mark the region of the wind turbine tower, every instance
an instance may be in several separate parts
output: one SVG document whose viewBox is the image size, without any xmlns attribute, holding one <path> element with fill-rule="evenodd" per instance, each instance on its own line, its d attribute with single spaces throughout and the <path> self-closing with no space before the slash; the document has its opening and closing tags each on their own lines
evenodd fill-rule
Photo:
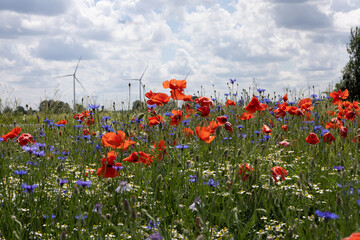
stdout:
<svg viewBox="0 0 360 240">
<path fill-rule="evenodd" d="M 74 111 L 76 111 L 75 88 L 75 81 L 77 81 L 84 90 L 86 90 L 82 84 L 76 76 L 76 74 L 79 64 L 81 60 L 81 57 L 80 57 L 76 66 L 74 73 L 72 74 L 65 75 L 56 77 L 57 78 L 69 77 L 72 76 L 73 78 L 73 107 Z"/>
</svg>

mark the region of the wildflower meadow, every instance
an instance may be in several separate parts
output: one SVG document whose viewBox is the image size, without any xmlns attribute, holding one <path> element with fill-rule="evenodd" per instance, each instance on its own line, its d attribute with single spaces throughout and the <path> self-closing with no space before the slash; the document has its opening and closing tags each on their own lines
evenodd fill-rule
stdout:
<svg viewBox="0 0 360 240">
<path fill-rule="evenodd" d="M 0 148 L 0 239 L 226 239 L 359 239 L 360 210 L 359 153 L 360 135 L 358 122 L 360 107 L 357 102 L 347 102 L 348 92 L 335 90 L 304 97 L 291 96 L 291 91 L 280 95 L 267 93 L 266 89 L 258 89 L 253 93 L 235 90 L 236 79 L 228 81 L 228 91 L 224 105 L 214 96 L 195 96 L 185 94 L 186 80 L 171 80 L 163 81 L 163 92 L 157 93 L 150 91 L 146 93 L 147 105 L 143 110 L 131 111 L 102 111 L 99 105 L 89 105 L 85 111 L 74 114 L 51 114 L 29 115 L 24 122 L 20 117 L 14 125 L 4 113 L 1 117 Z"/>
</svg>

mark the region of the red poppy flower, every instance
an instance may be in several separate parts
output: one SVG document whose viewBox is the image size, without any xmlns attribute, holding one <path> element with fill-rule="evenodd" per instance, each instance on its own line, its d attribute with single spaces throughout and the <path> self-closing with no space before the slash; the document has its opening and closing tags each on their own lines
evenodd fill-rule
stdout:
<svg viewBox="0 0 360 240">
<path fill-rule="evenodd" d="M 301 109 L 296 107 L 297 106 L 293 106 L 289 108 L 288 113 L 292 115 L 300 116 L 304 116 L 305 115 L 305 111 Z"/>
<path fill-rule="evenodd" d="M 236 102 L 232 101 L 229 99 L 228 98 L 225 104 L 226 107 L 229 106 L 233 105 L 234 107 L 236 104 Z"/>
<path fill-rule="evenodd" d="M 254 115 L 251 113 L 245 112 L 244 111 L 240 117 L 240 120 L 248 120 L 254 118 Z"/>
<path fill-rule="evenodd" d="M 172 80 L 167 80 L 163 82 L 163 88 L 168 89 L 166 88 L 175 89 L 182 90 L 186 88 L 186 84 L 187 84 L 186 80 L 182 80 L 170 79 Z"/>
<path fill-rule="evenodd" d="M 66 120 L 60 120 L 55 124 L 60 125 L 68 125 L 68 121 Z"/>
<path fill-rule="evenodd" d="M 189 128 L 184 128 L 184 131 L 183 129 L 185 136 L 186 136 L 190 138 L 192 138 L 194 134 L 192 130 Z"/>
<path fill-rule="evenodd" d="M 242 181 L 246 181 L 250 176 L 251 172 L 252 174 L 253 169 L 250 165 L 246 164 L 241 164 L 240 163 L 239 168 L 238 176 L 241 176 L 242 180 Z"/>
<path fill-rule="evenodd" d="M 291 143 L 285 140 L 282 141 L 278 143 L 278 144 L 282 146 L 287 147 L 291 145 Z"/>
<path fill-rule="evenodd" d="M 90 133 L 89 129 L 84 129 L 83 131 L 83 135 L 88 136 L 86 135 L 90 135 Z"/>
<path fill-rule="evenodd" d="M 171 92 L 171 98 L 175 100 L 181 100 L 188 101 L 192 101 L 192 96 L 190 95 L 185 95 L 182 90 L 186 88 L 186 80 L 180 80 L 172 79 L 170 80 L 171 81 L 167 80 L 163 82 L 163 86 L 165 89 L 169 88 L 171 89 L 170 94 Z"/>
<path fill-rule="evenodd" d="M 220 126 L 224 125 L 227 121 L 227 117 L 225 116 L 218 116 L 220 117 L 216 117 L 216 120 L 219 126 Z"/>
<path fill-rule="evenodd" d="M 147 104 L 152 105 L 156 104 L 157 106 L 161 106 L 169 102 L 170 98 L 171 97 L 164 93 L 153 93 L 150 91 L 151 92 L 146 94 L 146 95 L 151 97 L 147 102 Z"/>
<path fill-rule="evenodd" d="M 225 128 L 225 130 L 232 132 L 233 132 L 232 124 L 230 122 L 226 122 L 224 126 Z"/>
<path fill-rule="evenodd" d="M 182 111 L 180 110 L 172 110 L 173 117 L 172 115 L 170 125 L 174 126 L 175 125 L 179 125 L 182 121 L 183 120 Z"/>
<path fill-rule="evenodd" d="M 346 111 L 345 117 L 347 121 L 348 120 L 354 121 L 356 114 L 355 112 L 351 111 Z"/>
<path fill-rule="evenodd" d="M 286 132 L 288 128 L 288 125 L 282 125 L 281 128 Z"/>
<path fill-rule="evenodd" d="M 340 127 L 344 124 L 339 120 L 341 119 L 336 118 L 332 118 L 330 122 L 326 124 L 326 128 L 329 129 L 327 128 L 331 128 L 335 129 Z"/>
<path fill-rule="evenodd" d="M 120 163 L 116 163 L 115 160 L 118 153 L 114 152 L 115 151 L 111 151 L 107 153 L 107 157 L 101 159 L 102 165 L 103 166 L 99 168 L 96 173 L 99 177 L 108 178 L 113 178 L 120 175 L 120 173 L 112 166 L 122 166 L 122 164 Z"/>
<path fill-rule="evenodd" d="M 5 141 L 6 143 L 7 139 L 12 139 L 17 137 L 21 131 L 21 128 L 17 127 L 16 127 L 11 130 L 11 131 L 4 135 L 2 135 L 3 141 Z"/>
<path fill-rule="evenodd" d="M 210 121 L 209 126 L 211 135 L 212 134 L 214 134 L 215 133 L 217 128 L 219 125 L 216 121 Z"/>
<path fill-rule="evenodd" d="M 210 98 L 206 97 L 201 97 L 196 99 L 195 98 L 195 103 L 199 104 L 202 107 L 209 107 L 209 108 L 213 106 L 212 100 Z"/>
<path fill-rule="evenodd" d="M 346 127 L 342 126 L 339 127 L 340 133 L 340 135 L 344 138 L 348 137 L 347 136 L 348 129 Z"/>
<path fill-rule="evenodd" d="M 286 93 L 283 97 L 283 101 L 286 102 L 287 102 L 288 98 Z"/>
<path fill-rule="evenodd" d="M 315 133 L 311 133 L 307 136 L 306 141 L 308 143 L 314 145 L 320 142 L 320 141 L 316 134 Z"/>
<path fill-rule="evenodd" d="M 360 240 L 360 233 L 352 233 L 349 237 L 341 239 L 344 240 Z"/>
<path fill-rule="evenodd" d="M 264 111 L 268 106 L 266 104 L 260 103 L 258 99 L 253 95 L 252 99 L 249 103 L 245 108 L 245 110 L 249 113 L 253 113 L 257 111 Z"/>
<path fill-rule="evenodd" d="M 203 127 L 197 126 L 196 128 L 196 132 L 197 136 L 201 139 L 200 140 L 207 142 L 205 143 L 209 143 L 212 142 L 215 138 L 215 136 L 211 136 L 212 133 L 211 128 L 212 127 L 207 126 L 209 127 Z"/>
<path fill-rule="evenodd" d="M 263 134 L 268 133 L 270 136 L 271 134 L 271 130 L 269 126 L 268 128 L 268 126 L 264 124 L 262 128 L 262 132 Z"/>
<path fill-rule="evenodd" d="M 186 95 L 181 91 L 183 90 L 174 89 L 170 91 L 171 95 L 171 98 L 174 100 L 192 101 L 193 101 L 192 99 L 192 95 Z"/>
<path fill-rule="evenodd" d="M 141 151 L 139 152 L 134 152 L 129 156 L 126 158 L 122 160 L 134 163 L 138 163 L 140 162 L 144 164 L 145 165 L 151 165 L 153 161 L 153 160 L 150 154 L 145 154 L 147 153 Z"/>
<path fill-rule="evenodd" d="M 167 153 L 166 149 L 166 145 L 164 140 L 162 140 L 157 143 L 157 142 L 154 143 L 152 147 L 153 148 L 152 151 L 154 154 L 157 153 L 159 153 L 156 155 L 156 159 L 161 160 L 165 157 Z"/>
<path fill-rule="evenodd" d="M 102 138 L 102 142 L 103 146 L 108 147 L 110 147 L 114 149 L 124 149 L 124 150 L 128 149 L 131 145 L 135 145 L 137 143 L 133 141 L 125 139 L 126 134 L 122 131 L 117 131 L 116 133 L 114 132 L 109 132 L 105 134 Z"/>
<path fill-rule="evenodd" d="M 277 166 L 276 166 L 272 168 L 272 175 L 275 182 L 279 181 L 281 178 L 281 180 L 285 180 L 285 176 L 289 175 L 288 174 L 288 173 L 284 168 Z"/>
<path fill-rule="evenodd" d="M 18 142 L 20 146 L 24 146 L 28 144 L 28 143 L 32 144 L 35 143 L 35 142 L 32 136 L 30 135 L 32 134 L 24 133 L 18 138 Z"/>
<path fill-rule="evenodd" d="M 152 117 L 150 117 L 148 118 L 149 122 L 149 126 L 152 126 L 160 124 L 160 122 L 163 122 L 164 118 L 159 115 L 156 116 Z"/>
<path fill-rule="evenodd" d="M 333 105 L 337 105 L 337 104 L 341 103 L 341 99 L 347 99 L 349 95 L 348 91 L 346 88 L 343 93 L 340 89 L 336 92 L 332 92 L 328 95 L 333 98 Z"/>
<path fill-rule="evenodd" d="M 79 114 L 76 114 L 72 117 L 76 120 L 79 120 L 84 121 L 84 118 L 90 117 L 90 111 L 83 111 L 83 112 Z"/>
<path fill-rule="evenodd" d="M 328 132 L 324 134 L 323 137 L 324 142 L 328 143 L 330 146 L 331 142 L 335 141 L 335 137 L 329 132 Z"/>
<path fill-rule="evenodd" d="M 204 106 L 200 107 L 196 110 L 199 112 L 200 112 L 202 117 L 209 117 L 210 115 L 210 108 L 207 106 Z"/>
</svg>

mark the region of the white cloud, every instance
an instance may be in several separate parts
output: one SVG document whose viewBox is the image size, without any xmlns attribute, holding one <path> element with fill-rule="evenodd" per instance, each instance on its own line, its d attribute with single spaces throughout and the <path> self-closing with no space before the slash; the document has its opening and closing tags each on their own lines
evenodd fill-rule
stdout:
<svg viewBox="0 0 360 240">
<path fill-rule="evenodd" d="M 283 91 L 284 87 L 307 88 L 307 77 L 318 87 L 327 87 L 328 83 L 337 81 L 347 60 L 346 45 L 351 27 L 360 22 L 360 3 L 355 0 L 341 0 L 341 4 L 334 0 L 305 1 L 261 0 L 246 1 L 210 0 L 205 1 L 195 0 L 174 1 L 160 0 L 151 1 L 143 0 L 59 0 L 54 2 L 57 9 L 42 0 L 38 0 L 31 6 L 23 1 L 17 0 L 12 3 L 7 0 L 0 3 L 0 73 L 3 77 L 1 88 L 13 89 L 13 93 L 22 99 L 22 105 L 29 104 L 34 107 L 46 96 L 57 95 L 71 104 L 72 98 L 72 78 L 57 79 L 53 77 L 72 73 L 79 57 L 83 57 L 76 75 L 85 86 L 86 92 L 77 85 L 77 101 L 92 101 L 109 106 L 115 101 L 120 107 L 122 101 L 127 107 L 128 95 L 128 82 L 120 79 L 125 78 L 138 78 L 149 63 L 149 68 L 142 80 L 148 90 L 168 92 L 162 88 L 162 81 L 174 78 L 182 78 L 190 71 L 188 78 L 188 93 L 193 94 L 202 89 L 207 95 L 213 95 L 214 87 L 221 96 L 228 91 L 227 83 L 229 78 L 236 78 L 238 90 L 251 88 L 254 77 L 261 88 L 266 88 L 268 92 Z M 138 82 L 131 82 L 131 101 L 138 99 Z"/>
</svg>

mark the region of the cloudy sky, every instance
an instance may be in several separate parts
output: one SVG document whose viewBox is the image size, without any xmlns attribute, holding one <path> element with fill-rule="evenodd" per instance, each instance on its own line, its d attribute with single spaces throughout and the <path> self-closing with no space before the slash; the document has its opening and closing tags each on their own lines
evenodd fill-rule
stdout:
<svg viewBox="0 0 360 240">
<path fill-rule="evenodd" d="M 0 0 L 0 89 L 2 106 L 18 104 L 37 108 L 41 100 L 53 98 L 72 104 L 73 94 L 72 77 L 56 78 L 61 75 L 72 74 L 80 57 L 82 58 L 76 74 L 86 90 L 76 83 L 76 101 L 80 102 L 83 97 L 87 103 L 96 103 L 110 107 L 113 101 L 119 109 L 122 101 L 126 107 L 129 100 L 129 82 L 122 78 L 139 78 L 148 64 L 148 69 L 143 78 L 146 90 L 170 92 L 162 89 L 162 82 L 171 79 L 183 79 L 189 71 L 187 93 L 201 95 L 200 91 L 207 96 L 214 96 L 214 88 L 221 99 L 229 91 L 227 85 L 230 78 L 237 80 L 234 88 L 240 90 L 252 88 L 254 77 L 258 88 L 265 88 L 269 94 L 275 92 L 282 94 L 285 88 L 307 93 L 308 85 L 324 90 L 340 80 L 341 71 L 348 59 L 346 44 L 349 40 L 350 29 L 360 23 L 360 1 L 354 0 L 161 0 Z M 132 81 L 130 102 L 139 98 L 138 81 Z"/>
</svg>

